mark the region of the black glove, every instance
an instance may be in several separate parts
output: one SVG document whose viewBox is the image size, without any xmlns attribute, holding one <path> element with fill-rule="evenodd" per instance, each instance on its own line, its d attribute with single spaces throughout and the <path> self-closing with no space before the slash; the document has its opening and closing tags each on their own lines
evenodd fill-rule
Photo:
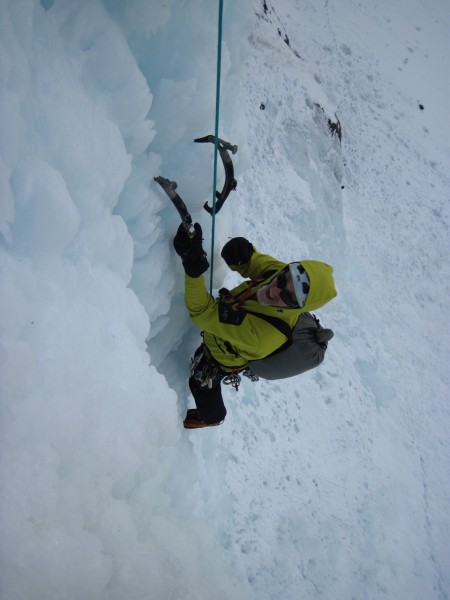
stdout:
<svg viewBox="0 0 450 600">
<path fill-rule="evenodd" d="M 221 254 L 222 257 L 226 262 L 228 266 L 235 265 L 237 266 L 242 265 L 250 261 L 254 251 L 253 246 L 248 240 L 242 237 L 236 237 L 227 242 L 223 248 Z"/>
<path fill-rule="evenodd" d="M 206 254 L 203 249 L 202 244 L 202 230 L 200 224 L 194 223 L 195 232 L 195 236 L 190 238 L 183 224 L 180 224 L 176 235 L 173 241 L 174 248 L 177 253 L 182 259 L 183 266 L 187 275 L 194 278 L 198 277 L 208 269 L 209 265 Z"/>
</svg>

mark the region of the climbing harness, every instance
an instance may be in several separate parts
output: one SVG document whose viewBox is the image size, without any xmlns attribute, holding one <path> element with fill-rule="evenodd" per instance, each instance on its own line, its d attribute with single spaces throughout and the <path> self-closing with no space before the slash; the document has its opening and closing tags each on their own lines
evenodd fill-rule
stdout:
<svg viewBox="0 0 450 600">
<path fill-rule="evenodd" d="M 258 380 L 257 376 L 247 367 L 244 369 L 237 367 L 230 372 L 224 371 L 211 355 L 206 347 L 202 344 L 196 351 L 193 358 L 191 358 L 191 374 L 201 387 L 207 387 L 211 389 L 215 383 L 219 380 L 226 385 L 231 385 L 237 392 L 241 381 L 240 372 L 247 377 L 254 381 Z M 252 378 L 253 375 L 257 379 Z"/>
</svg>

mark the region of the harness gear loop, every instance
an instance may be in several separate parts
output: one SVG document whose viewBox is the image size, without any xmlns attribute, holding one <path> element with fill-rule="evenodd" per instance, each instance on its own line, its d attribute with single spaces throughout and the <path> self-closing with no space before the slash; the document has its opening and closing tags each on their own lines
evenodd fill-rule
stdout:
<svg viewBox="0 0 450 600">
<path fill-rule="evenodd" d="M 203 345 L 198 348 L 191 360 L 191 374 L 200 385 L 200 387 L 207 387 L 211 389 L 215 381 L 222 379 L 225 373 L 220 367 L 220 366 L 211 356 L 206 347 Z"/>
<path fill-rule="evenodd" d="M 222 382 L 226 385 L 230 385 L 235 388 L 236 391 L 238 391 L 240 383 L 241 383 L 241 378 L 239 374 L 239 369 L 237 368 L 232 371 L 232 372 L 227 374 L 223 379 Z"/>
</svg>

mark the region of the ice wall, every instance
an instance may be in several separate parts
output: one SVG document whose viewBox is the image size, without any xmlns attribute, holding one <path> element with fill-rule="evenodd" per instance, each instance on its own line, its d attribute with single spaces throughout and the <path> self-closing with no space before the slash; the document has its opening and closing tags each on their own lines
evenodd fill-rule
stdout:
<svg viewBox="0 0 450 600">
<path fill-rule="evenodd" d="M 1 596 L 5 598 L 185 598 L 242 596 L 208 525 L 194 518 L 184 519 L 165 490 L 173 479 L 180 433 L 175 394 L 149 361 L 145 338 L 169 307 L 174 285 L 169 247 L 159 218 L 162 202 L 149 183 L 162 162 L 162 153 L 147 151 L 157 131 L 148 115 L 154 96 L 121 30 L 99 1 L 22 2 L 0 3 L 1 127 L 0 165 L 2 197 L 0 215 L 0 264 L 2 287 L 0 332 L 2 453 L 1 548 Z M 161 109 L 180 93 L 186 95 L 186 114 L 178 114 L 167 148 L 187 134 L 184 122 L 189 109 L 197 127 L 204 115 L 204 106 L 196 106 L 201 91 L 182 76 L 189 61 L 189 44 L 170 80 L 158 81 L 163 70 L 160 52 L 147 55 L 147 65 L 158 65 L 154 85 L 167 89 Z M 151 11 L 138 3 L 127 3 L 126 11 L 149 19 L 149 31 L 162 25 L 179 28 L 177 4 L 153 3 Z M 207 10 L 200 22 L 192 21 L 190 46 L 197 35 L 213 34 Z M 195 468 L 191 483 L 186 466 L 187 489 L 195 485 Z"/>
</svg>

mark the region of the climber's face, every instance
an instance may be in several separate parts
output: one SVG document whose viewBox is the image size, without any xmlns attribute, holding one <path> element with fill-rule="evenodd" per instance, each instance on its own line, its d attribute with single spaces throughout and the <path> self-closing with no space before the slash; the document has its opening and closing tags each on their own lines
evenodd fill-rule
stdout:
<svg viewBox="0 0 450 600">
<path fill-rule="evenodd" d="M 257 294 L 257 298 L 260 303 L 267 306 L 290 307 L 297 307 L 298 305 L 297 299 L 295 294 L 290 272 L 288 266 L 270 282 L 258 290 Z"/>
</svg>

